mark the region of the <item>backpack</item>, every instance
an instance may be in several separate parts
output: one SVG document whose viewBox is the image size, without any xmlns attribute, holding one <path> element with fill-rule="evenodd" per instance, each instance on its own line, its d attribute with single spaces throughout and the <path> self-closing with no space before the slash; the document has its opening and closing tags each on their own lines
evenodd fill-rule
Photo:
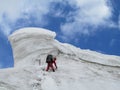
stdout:
<svg viewBox="0 0 120 90">
<path fill-rule="evenodd" d="M 53 60 L 53 56 L 52 55 L 48 55 L 46 59 L 46 63 L 52 62 Z"/>
</svg>

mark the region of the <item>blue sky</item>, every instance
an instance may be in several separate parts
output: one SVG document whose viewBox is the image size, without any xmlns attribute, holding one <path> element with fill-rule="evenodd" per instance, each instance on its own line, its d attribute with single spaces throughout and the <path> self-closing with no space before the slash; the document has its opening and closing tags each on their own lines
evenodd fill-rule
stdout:
<svg viewBox="0 0 120 90">
<path fill-rule="evenodd" d="M 62 42 L 69 43 L 83 49 L 88 49 L 93 50 L 98 52 L 112 55 L 116 55 L 120 56 L 120 5 L 120 1 L 118 0 L 0 0 L 1 1 L 0 6 L 0 68 L 14 67 L 14 62 L 13 55 L 10 43 L 8 40 L 9 35 L 13 33 L 16 30 L 25 27 L 40 27 L 44 28 L 49 29 L 56 32 L 58 34 L 57 35 L 56 39 Z"/>
</svg>

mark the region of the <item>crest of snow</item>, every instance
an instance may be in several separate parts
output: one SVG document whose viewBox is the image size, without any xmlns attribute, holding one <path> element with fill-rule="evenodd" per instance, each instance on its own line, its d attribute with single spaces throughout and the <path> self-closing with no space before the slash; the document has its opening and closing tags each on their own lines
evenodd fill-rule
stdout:
<svg viewBox="0 0 120 90">
<path fill-rule="evenodd" d="M 38 35 L 45 38 L 54 38 L 56 35 L 56 33 L 46 29 L 40 28 L 34 28 L 30 27 L 32 28 L 23 28 L 15 31 L 10 37 L 12 38 L 12 36 L 15 40 L 21 38 L 19 39 L 27 37 L 29 35 L 31 37 L 37 36 L 35 37 L 39 36 Z M 13 37 L 16 36 L 16 38 Z M 17 35 L 18 35 L 18 36 L 17 37 Z"/>
<path fill-rule="evenodd" d="M 91 62 L 97 63 L 98 64 L 114 66 L 120 66 L 120 57 L 111 55 L 106 55 L 93 51 L 87 50 L 83 50 L 74 46 L 73 46 L 69 44 L 64 43 L 60 43 L 60 42 L 54 39 L 56 35 L 56 33 L 46 29 L 40 28 L 29 28 L 31 27 L 27 28 L 20 29 L 13 33 L 9 38 L 12 45 L 14 55 L 15 65 L 16 66 L 20 66 L 21 68 L 21 64 L 23 66 L 34 64 L 39 61 L 41 63 L 45 63 L 45 61 L 44 61 L 48 53 L 49 54 L 54 54 L 52 55 L 57 56 L 61 54 L 65 57 L 68 57 L 73 59 L 86 61 Z"/>
</svg>

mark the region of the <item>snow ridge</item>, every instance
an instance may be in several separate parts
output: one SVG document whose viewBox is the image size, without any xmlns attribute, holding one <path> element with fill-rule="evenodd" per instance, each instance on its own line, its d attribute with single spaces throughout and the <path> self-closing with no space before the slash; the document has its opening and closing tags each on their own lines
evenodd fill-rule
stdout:
<svg viewBox="0 0 120 90">
<path fill-rule="evenodd" d="M 55 39 L 56 33 L 46 29 L 29 27 L 27 28 L 23 28 L 13 33 L 9 38 L 10 41 L 13 49 L 15 67 L 13 68 L 0 70 L 0 90 L 76 90 L 107 90 L 120 90 L 120 85 L 119 87 L 120 81 L 120 58 L 119 56 L 107 55 L 103 54 L 93 51 L 87 50 L 83 50 L 81 49 L 66 43 L 62 43 L 56 40 Z M 51 72 L 51 71 L 47 72 L 45 71 L 46 65 L 45 61 L 47 54 L 52 54 L 57 57 L 57 62 L 58 68 L 55 72 Z"/>
<path fill-rule="evenodd" d="M 18 30 L 10 36 L 9 40 L 10 39 L 13 49 L 14 56 L 15 62 L 15 67 L 17 63 L 16 62 L 22 60 L 20 59 L 24 60 L 21 62 L 23 62 L 29 59 L 30 63 L 32 60 L 30 59 L 39 58 L 40 58 L 41 55 L 44 59 L 48 53 L 54 53 L 56 56 L 59 53 L 70 56 L 77 58 L 77 60 L 82 60 L 86 61 L 93 62 L 104 65 L 116 66 L 120 66 L 120 57 L 116 56 L 105 55 L 94 51 L 87 50 L 83 50 L 79 48 L 77 48 L 69 44 L 61 43 L 58 41 L 54 39 L 56 35 L 56 33 L 45 29 L 39 28 L 25 28 Z M 26 59 L 26 60 L 23 59 L 27 58 Z"/>
</svg>

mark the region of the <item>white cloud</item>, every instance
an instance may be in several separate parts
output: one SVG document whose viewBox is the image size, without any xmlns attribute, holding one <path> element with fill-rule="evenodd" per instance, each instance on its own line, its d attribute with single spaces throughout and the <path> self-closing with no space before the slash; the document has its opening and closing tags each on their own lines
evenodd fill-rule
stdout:
<svg viewBox="0 0 120 90">
<path fill-rule="evenodd" d="M 36 22 L 40 22 L 38 23 L 45 25 L 43 24 L 47 22 L 44 20 L 43 19 L 43 15 L 49 12 L 49 6 L 50 2 L 54 1 L 52 0 L 33 0 L 35 1 L 31 0 L 1 0 L 0 7 L 0 25 L 3 29 L 3 33 L 4 31 L 5 35 L 9 35 L 9 34 L 11 30 L 9 24 L 10 23 L 15 23 L 17 19 L 22 18 L 28 18 L 30 14 L 31 15 L 32 15 L 36 18 Z"/>
<path fill-rule="evenodd" d="M 1 14 L 0 15 L 3 15 L 4 13 L 8 15 L 8 17 L 12 20 L 14 20 L 20 17 L 22 13 L 31 13 L 36 12 L 34 13 L 38 15 L 39 12 L 39 15 L 42 15 L 48 12 L 49 8 L 48 10 L 49 6 L 48 8 L 49 5 L 48 4 L 52 1 L 50 0 L 51 1 L 41 0 L 33 0 L 35 1 L 31 0 L 9 0 L 11 1 L 7 0 L 2 0 L 0 4 L 0 12 Z M 38 14 L 37 12 L 38 10 Z"/>
<path fill-rule="evenodd" d="M 91 33 L 89 32 L 94 32 L 96 27 L 103 24 L 109 24 L 107 23 L 109 20 L 110 15 L 111 17 L 111 11 L 109 7 L 107 5 L 106 0 L 88 0 L 90 1 L 86 0 L 76 0 L 73 2 L 73 0 L 72 1 L 72 2 L 69 3 L 74 5 L 72 6 L 76 5 L 77 8 L 78 6 L 78 8 L 75 13 L 76 14 L 70 14 L 72 15 L 67 17 L 68 21 L 68 22 L 66 22 L 67 23 L 61 25 L 61 29 L 64 35 L 67 36 L 71 36 L 71 34 L 75 36 L 76 33 L 85 34 L 89 35 Z M 71 19 L 71 17 L 74 21 L 73 22 L 69 22 L 69 19 Z M 90 26 L 94 26 L 93 27 L 92 29 L 87 28 Z"/>
<path fill-rule="evenodd" d="M 9 23 L 15 23 L 16 20 L 20 18 L 24 18 L 29 19 L 29 16 L 29 15 L 33 15 L 36 19 L 35 21 L 40 23 L 42 25 L 46 24 L 47 22 L 43 16 L 49 12 L 50 8 L 51 2 L 59 2 L 65 5 L 68 5 L 65 3 L 68 3 L 73 7 L 77 8 L 77 10 L 72 12 L 72 11 L 66 16 L 63 11 L 60 10 L 62 9 L 58 9 L 53 15 L 56 17 L 66 17 L 67 22 L 61 25 L 61 30 L 65 36 L 69 36 L 74 35 L 73 37 L 74 37 L 76 33 L 88 35 L 91 33 L 89 32 L 94 32 L 94 28 L 102 24 L 107 24 L 106 20 L 107 21 L 110 21 L 108 20 L 111 15 L 111 11 L 109 7 L 107 6 L 106 1 L 107 0 L 1 0 L 0 7 L 0 26 L 4 29 L 4 33 L 8 36 L 11 30 Z M 88 28 L 88 26 L 93 26 L 95 27 L 90 30 Z M 30 22 L 28 19 L 28 23 L 30 23 Z M 71 19 L 73 20 L 71 23 Z"/>
</svg>

